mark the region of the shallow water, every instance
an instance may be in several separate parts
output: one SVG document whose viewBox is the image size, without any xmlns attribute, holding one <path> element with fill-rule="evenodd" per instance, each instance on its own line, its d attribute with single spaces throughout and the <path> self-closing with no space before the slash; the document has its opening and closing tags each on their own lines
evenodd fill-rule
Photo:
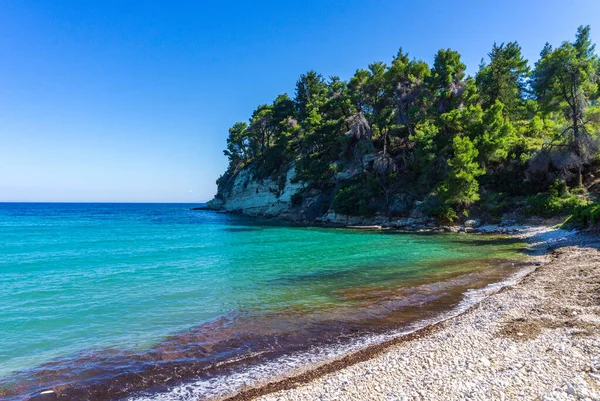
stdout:
<svg viewBox="0 0 600 401">
<path fill-rule="evenodd" d="M 512 261 L 521 259 L 523 244 L 510 238 L 448 234 L 410 234 L 281 226 L 235 216 L 192 210 L 185 204 L 0 204 L 0 399 L 47 398 L 39 393 L 52 388 L 67 399 L 88 399 L 151 398 L 155 394 L 168 394 L 169 399 L 192 399 L 227 392 L 223 379 L 278 362 L 286 363 L 319 348 L 310 358 L 326 357 L 323 350 L 356 345 L 358 340 L 409 327 L 415 322 L 432 319 L 462 302 L 465 292 L 505 279 L 519 268 Z M 181 386 L 194 382 L 210 383 L 196 387 L 191 394 L 181 392 Z"/>
</svg>

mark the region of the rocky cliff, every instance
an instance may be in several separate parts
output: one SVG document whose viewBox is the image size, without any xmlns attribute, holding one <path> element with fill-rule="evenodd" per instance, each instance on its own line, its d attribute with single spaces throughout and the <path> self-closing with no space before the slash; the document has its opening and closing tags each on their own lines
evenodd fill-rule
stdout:
<svg viewBox="0 0 600 401">
<path fill-rule="evenodd" d="M 313 189 L 308 188 L 307 184 L 296 179 L 296 170 L 292 162 L 285 173 L 278 175 L 276 179 L 272 177 L 265 177 L 261 178 L 256 176 L 256 168 L 251 164 L 228 176 L 224 179 L 220 179 L 218 191 L 214 198 L 206 204 L 206 208 L 229 213 L 237 213 L 255 217 L 271 217 L 292 221 L 311 222 L 346 225 L 359 224 L 369 224 L 374 221 L 385 220 L 380 216 L 367 218 L 363 217 L 337 214 L 331 208 L 334 193 L 340 183 L 350 179 L 362 171 L 362 163 L 373 161 L 374 155 L 361 155 L 361 162 L 351 160 L 343 165 L 333 178 L 332 185 L 327 188 Z"/>
<path fill-rule="evenodd" d="M 236 173 L 221 187 L 214 199 L 207 203 L 207 207 L 211 209 L 259 217 L 276 217 L 297 220 L 298 210 L 293 210 L 292 197 L 302 189 L 302 183 L 294 182 L 295 171 L 292 166 L 283 177 L 282 176 L 276 181 L 269 177 L 261 179 L 255 178 L 252 168 L 245 168 Z"/>
</svg>

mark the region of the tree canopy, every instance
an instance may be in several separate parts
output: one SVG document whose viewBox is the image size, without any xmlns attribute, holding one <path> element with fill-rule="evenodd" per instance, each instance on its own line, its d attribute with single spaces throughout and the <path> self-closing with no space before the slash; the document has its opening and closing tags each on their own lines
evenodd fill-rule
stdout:
<svg viewBox="0 0 600 401">
<path fill-rule="evenodd" d="M 243 168 L 252 168 L 256 179 L 283 177 L 292 166 L 307 195 L 311 188 L 330 195 L 331 205 L 344 205 L 344 209 L 388 213 L 408 209 L 398 204 L 423 199 L 432 206 L 429 212 L 452 216 L 460 212 L 466 214 L 485 195 L 497 193 L 509 196 L 524 196 L 546 191 L 558 179 L 573 187 L 584 185 L 585 170 L 597 159 L 600 110 L 596 104 L 600 93 L 598 82 L 600 63 L 590 36 L 590 26 L 581 26 L 573 41 L 564 42 L 554 49 L 548 43 L 531 69 L 518 42 L 494 44 L 474 77 L 468 76 L 460 54 L 452 49 L 441 49 L 435 55 L 432 67 L 422 60 L 412 58 L 401 47 L 389 64 L 379 61 L 358 70 L 346 81 L 336 77 L 326 78 L 312 70 L 299 76 L 293 97 L 281 93 L 271 104 L 258 106 L 247 122 L 237 122 L 230 128 L 225 153 L 229 159 L 228 171 L 219 181 L 221 186 Z M 340 199 L 355 191 L 350 198 L 362 206 L 353 208 Z"/>
</svg>

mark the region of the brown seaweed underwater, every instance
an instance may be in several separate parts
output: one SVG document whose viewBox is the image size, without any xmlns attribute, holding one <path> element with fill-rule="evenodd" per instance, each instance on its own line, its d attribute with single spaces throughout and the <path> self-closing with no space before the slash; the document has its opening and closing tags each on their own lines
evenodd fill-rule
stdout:
<svg viewBox="0 0 600 401">
<path fill-rule="evenodd" d="M 519 269 L 522 244 L 506 238 L 447 235 L 390 234 L 344 230 L 259 225 L 240 218 L 209 213 L 195 213 L 176 205 L 41 205 L 39 213 L 16 209 L 3 214 L 4 228 L 0 233 L 3 256 L 0 260 L 0 390 L 1 400 L 151 400 L 202 399 L 231 394 L 241 387 L 285 374 L 304 365 L 320 363 L 387 335 L 394 335 L 435 319 L 468 300 L 470 291 L 504 280 Z"/>
<path fill-rule="evenodd" d="M 160 393 L 186 381 L 227 376 L 243 368 L 297 352 L 349 343 L 357 337 L 383 333 L 400 328 L 409 328 L 413 322 L 430 320 L 456 306 L 462 300 L 465 291 L 482 288 L 491 283 L 497 282 L 515 272 L 522 265 L 506 260 L 486 260 L 484 266 L 478 261 L 480 268 L 467 272 L 440 274 L 425 280 L 415 280 L 399 287 L 369 286 L 336 290 L 336 296 L 344 301 L 342 305 L 308 308 L 292 307 L 263 314 L 252 311 L 236 311 L 209 322 L 170 336 L 149 349 L 142 351 L 112 349 L 88 350 L 71 357 L 54 360 L 2 380 L 1 399 L 14 400 L 25 398 L 33 400 L 69 399 L 78 400 L 108 400 L 119 399 L 135 393 Z"/>
</svg>

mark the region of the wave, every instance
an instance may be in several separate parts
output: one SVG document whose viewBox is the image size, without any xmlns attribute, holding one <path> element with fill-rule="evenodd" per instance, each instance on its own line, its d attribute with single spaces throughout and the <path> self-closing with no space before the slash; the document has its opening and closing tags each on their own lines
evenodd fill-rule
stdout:
<svg viewBox="0 0 600 401">
<path fill-rule="evenodd" d="M 341 289 L 335 294 L 342 301 L 335 305 L 300 306 L 268 311 L 234 311 L 213 321 L 170 336 L 149 349 L 141 351 L 111 349 L 89 350 L 78 355 L 53 361 L 0 380 L 0 398 L 8 400 L 45 400 L 50 394 L 65 400 L 76 400 L 181 401 L 220 398 L 233 395 L 241 390 L 299 374 L 355 352 L 405 335 L 461 313 L 490 294 L 519 280 L 529 270 L 521 264 L 505 260 L 487 260 L 482 268 L 468 272 L 451 272 L 394 287 L 376 286 Z"/>
<path fill-rule="evenodd" d="M 432 318 L 416 321 L 406 327 L 384 333 L 356 336 L 349 342 L 326 346 L 316 346 L 302 352 L 298 352 L 271 360 L 256 366 L 249 366 L 225 376 L 203 379 L 176 386 L 165 393 L 137 395 L 126 399 L 128 401 L 190 401 L 220 399 L 233 396 L 243 390 L 254 387 L 258 387 L 290 377 L 295 376 L 369 347 L 376 346 L 407 335 L 457 316 L 463 313 L 489 296 L 508 286 L 514 285 L 534 269 L 529 264 L 502 281 L 491 283 L 482 288 L 466 290 L 464 297 L 455 307 Z"/>
</svg>

